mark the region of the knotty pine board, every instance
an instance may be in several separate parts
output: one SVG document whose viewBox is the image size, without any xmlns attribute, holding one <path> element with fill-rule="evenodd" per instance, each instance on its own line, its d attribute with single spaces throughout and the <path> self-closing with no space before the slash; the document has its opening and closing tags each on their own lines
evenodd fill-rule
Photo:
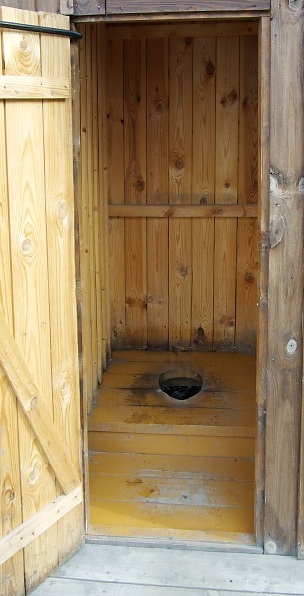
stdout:
<svg viewBox="0 0 304 596">
<path fill-rule="evenodd" d="M 120 204 L 139 205 L 139 217 L 109 217 L 112 329 L 112 344 L 114 348 L 149 347 L 166 349 L 170 347 L 200 350 L 220 349 L 253 351 L 255 347 L 256 324 L 257 230 L 256 218 L 243 222 L 242 218 L 176 219 L 165 218 L 158 223 L 154 217 L 140 217 L 140 205 L 182 205 L 254 203 L 258 200 L 255 185 L 258 149 L 257 144 L 257 103 L 256 99 L 257 47 L 256 35 L 238 35 L 235 27 L 226 38 L 221 29 L 221 37 L 183 37 L 183 25 L 174 24 L 174 38 L 154 39 L 152 32 L 146 40 L 144 25 L 134 26 L 132 35 L 123 40 L 123 28 L 109 27 L 107 46 L 108 72 L 107 81 L 108 147 L 108 200 L 110 205 Z"/>
</svg>

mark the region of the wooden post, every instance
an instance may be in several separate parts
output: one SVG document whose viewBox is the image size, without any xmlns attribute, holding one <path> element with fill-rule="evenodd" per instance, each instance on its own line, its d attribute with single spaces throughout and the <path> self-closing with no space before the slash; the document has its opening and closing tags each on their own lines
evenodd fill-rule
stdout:
<svg viewBox="0 0 304 596">
<path fill-rule="evenodd" d="M 271 31 L 270 162 L 269 305 L 267 379 L 265 517 L 265 552 L 271 554 L 295 554 L 297 537 L 298 485 L 300 436 L 302 354 L 302 331 L 301 326 L 303 283 L 303 231 L 304 153 L 303 130 L 303 29 L 304 7 L 302 1 L 272 0 Z"/>
</svg>

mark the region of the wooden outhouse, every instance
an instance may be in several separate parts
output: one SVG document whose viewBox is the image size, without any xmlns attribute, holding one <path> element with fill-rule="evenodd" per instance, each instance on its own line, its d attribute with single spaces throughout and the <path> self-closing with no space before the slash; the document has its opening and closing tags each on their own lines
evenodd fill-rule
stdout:
<svg viewBox="0 0 304 596">
<path fill-rule="evenodd" d="M 179 544 L 202 549 L 214 548 L 304 557 L 303 280 L 304 145 L 303 50 L 304 9 L 302 0 L 207 0 L 175 2 L 120 0 L 0 0 L 0 482 L 1 488 L 0 593 L 6 596 L 27 593 L 88 539 L 160 545 Z"/>
</svg>

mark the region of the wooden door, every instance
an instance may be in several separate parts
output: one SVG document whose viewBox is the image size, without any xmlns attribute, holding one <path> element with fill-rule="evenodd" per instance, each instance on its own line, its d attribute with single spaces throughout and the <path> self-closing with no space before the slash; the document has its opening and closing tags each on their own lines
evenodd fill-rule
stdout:
<svg viewBox="0 0 304 596">
<path fill-rule="evenodd" d="M 5 596 L 23 594 L 31 589 L 82 544 L 84 533 L 82 497 L 81 444 L 74 253 L 73 175 L 71 119 L 70 41 L 67 37 L 2 28 L 1 32 L 0 57 L 0 192 L 0 480 L 1 489 L 0 593 Z M 0 19 L 5 21 L 69 29 L 69 19 L 60 15 L 1 8 Z"/>
</svg>

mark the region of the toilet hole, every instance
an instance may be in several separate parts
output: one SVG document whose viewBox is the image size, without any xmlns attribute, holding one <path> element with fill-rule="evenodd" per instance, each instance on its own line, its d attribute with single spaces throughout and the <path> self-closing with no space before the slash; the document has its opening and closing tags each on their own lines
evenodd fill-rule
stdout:
<svg viewBox="0 0 304 596">
<path fill-rule="evenodd" d="M 203 383 L 203 378 L 199 373 L 192 371 L 181 369 L 177 370 L 169 371 L 160 375 L 159 380 L 159 385 L 162 391 L 172 398 L 179 400 L 186 400 L 195 395 L 201 390 Z"/>
</svg>

